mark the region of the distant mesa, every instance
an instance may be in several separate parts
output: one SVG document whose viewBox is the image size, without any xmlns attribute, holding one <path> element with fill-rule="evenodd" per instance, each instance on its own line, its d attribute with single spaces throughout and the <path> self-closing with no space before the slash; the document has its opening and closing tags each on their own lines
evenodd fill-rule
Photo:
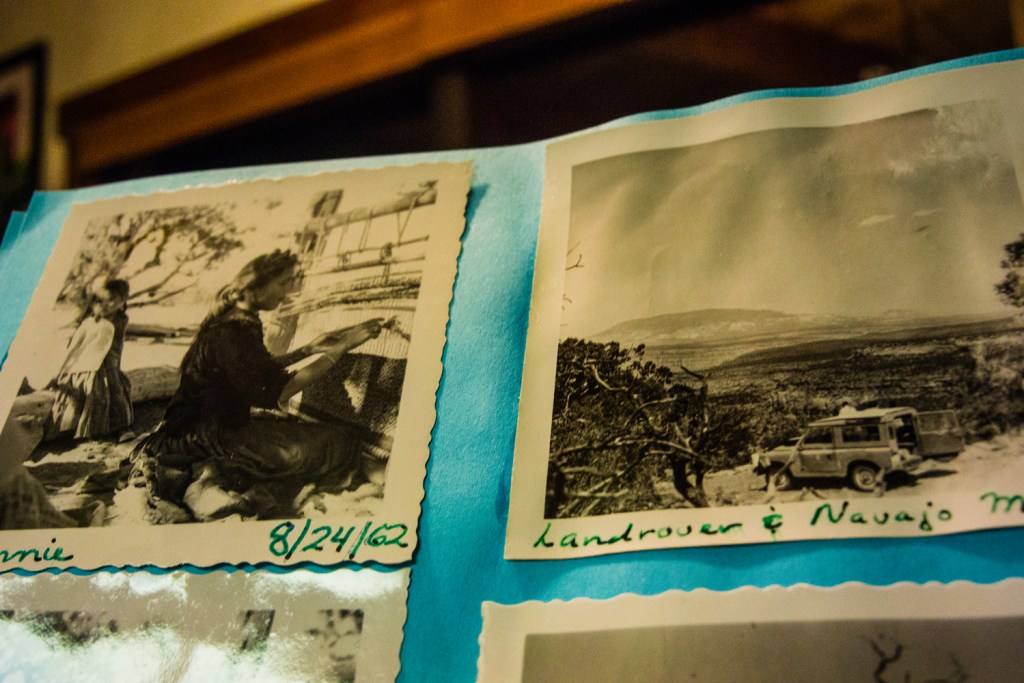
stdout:
<svg viewBox="0 0 1024 683">
<path fill-rule="evenodd" d="M 879 318 L 891 320 L 911 320 L 921 318 L 922 316 L 919 312 L 907 309 L 889 309 L 880 314 Z"/>
<path fill-rule="evenodd" d="M 650 346 L 665 346 L 677 344 L 721 343 L 771 337 L 777 341 L 816 338 L 840 338 L 907 328 L 920 328 L 971 323 L 1006 318 L 1006 313 L 967 315 L 930 316 L 914 310 L 893 308 L 872 316 L 795 315 L 771 310 L 731 309 L 707 309 L 635 319 L 621 323 L 589 337 L 592 341 L 605 342 L 616 341 L 623 345 L 634 346 L 641 343 Z"/>
<path fill-rule="evenodd" d="M 809 325 L 818 326 L 821 320 L 814 322 L 806 321 L 804 317 L 770 310 L 732 309 L 704 309 L 631 320 L 618 324 L 590 337 L 595 341 L 603 342 L 614 341 L 629 345 L 644 344 L 665 344 L 740 337 L 764 334 L 774 330 L 795 330 Z"/>
</svg>

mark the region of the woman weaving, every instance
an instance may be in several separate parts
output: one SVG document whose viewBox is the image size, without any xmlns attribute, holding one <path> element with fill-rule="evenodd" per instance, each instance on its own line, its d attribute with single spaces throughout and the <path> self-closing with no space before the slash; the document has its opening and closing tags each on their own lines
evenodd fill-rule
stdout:
<svg viewBox="0 0 1024 683">
<path fill-rule="evenodd" d="M 295 516 L 294 499 L 308 483 L 339 489 L 350 486 L 360 467 L 356 445 L 345 429 L 330 425 L 310 424 L 289 418 L 250 415 L 251 408 L 275 408 L 325 375 L 345 353 L 380 335 L 383 326 L 382 319 L 372 319 L 355 326 L 322 335 L 310 343 L 282 356 L 272 356 L 263 342 L 263 327 L 257 312 L 275 310 L 286 298 L 298 273 L 298 259 L 289 252 L 276 251 L 253 259 L 223 288 L 182 361 L 180 383 L 158 428 L 140 442 L 133 452 L 134 479 L 144 481 L 158 522 L 214 519 L 235 514 L 264 517 Z M 311 356 L 317 356 L 294 373 L 286 367 Z"/>
</svg>

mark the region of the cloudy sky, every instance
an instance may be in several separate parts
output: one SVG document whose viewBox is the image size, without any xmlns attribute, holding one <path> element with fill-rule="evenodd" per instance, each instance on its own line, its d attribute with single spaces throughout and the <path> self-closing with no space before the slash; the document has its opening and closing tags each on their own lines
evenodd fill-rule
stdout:
<svg viewBox="0 0 1024 683">
<path fill-rule="evenodd" d="M 997 105 L 976 101 L 843 127 L 788 129 L 754 133 L 703 145 L 628 154 L 582 164 L 573 168 L 568 265 L 580 259 L 584 267 L 567 270 L 563 336 L 588 336 L 630 319 L 709 308 L 768 309 L 797 314 L 873 315 L 897 308 L 933 315 L 1002 311 L 992 285 L 1001 279 L 1002 246 L 1024 230 L 1024 208 Z"/>
</svg>

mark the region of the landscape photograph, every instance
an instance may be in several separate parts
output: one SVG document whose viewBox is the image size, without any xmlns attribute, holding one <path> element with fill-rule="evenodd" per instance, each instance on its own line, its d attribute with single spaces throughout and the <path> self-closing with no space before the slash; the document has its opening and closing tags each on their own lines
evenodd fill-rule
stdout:
<svg viewBox="0 0 1024 683">
<path fill-rule="evenodd" d="M 991 584 L 965 582 L 915 584 L 907 582 L 878 586 L 855 582 L 826 587 L 802 584 L 761 588 L 750 586 L 723 592 L 704 589 L 689 591 L 671 590 L 653 595 L 621 594 L 609 599 L 583 599 L 484 604 L 479 680 L 484 681 L 755 681 L 861 681 L 919 683 L 1014 680 L 1021 664 L 1022 624 L 1019 579 L 1011 579 Z"/>
<path fill-rule="evenodd" d="M 926 496 L 1024 477 L 1024 445 L 1018 431 L 1024 419 L 1024 284 L 1024 207 L 1005 115 L 996 101 L 969 101 L 846 125 L 763 130 L 702 144 L 602 156 L 573 166 L 543 517 L 574 518 L 635 511 L 746 505 L 867 496 Z"/>
</svg>

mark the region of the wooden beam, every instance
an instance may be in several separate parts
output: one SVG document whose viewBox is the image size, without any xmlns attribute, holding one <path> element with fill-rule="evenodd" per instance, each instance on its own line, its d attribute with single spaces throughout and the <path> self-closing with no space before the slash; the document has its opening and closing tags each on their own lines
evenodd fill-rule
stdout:
<svg viewBox="0 0 1024 683">
<path fill-rule="evenodd" d="M 893 53 L 871 46 L 848 42 L 827 31 L 826 27 L 795 25 L 777 20 L 760 6 L 693 24 L 686 24 L 658 39 L 649 42 L 645 50 L 684 65 L 699 66 L 709 71 L 741 75 L 759 83 L 758 87 L 798 87 L 832 85 L 856 81 L 862 69 L 880 64 L 893 65 L 897 57 Z"/>
<path fill-rule="evenodd" d="M 69 142 L 73 182 L 98 170 L 264 116 L 415 69 L 440 58 L 623 3 L 625 0 L 508 0 L 483 4 L 476 0 L 328 0 L 148 70 L 127 79 L 71 99 L 60 107 L 60 130 Z"/>
</svg>

